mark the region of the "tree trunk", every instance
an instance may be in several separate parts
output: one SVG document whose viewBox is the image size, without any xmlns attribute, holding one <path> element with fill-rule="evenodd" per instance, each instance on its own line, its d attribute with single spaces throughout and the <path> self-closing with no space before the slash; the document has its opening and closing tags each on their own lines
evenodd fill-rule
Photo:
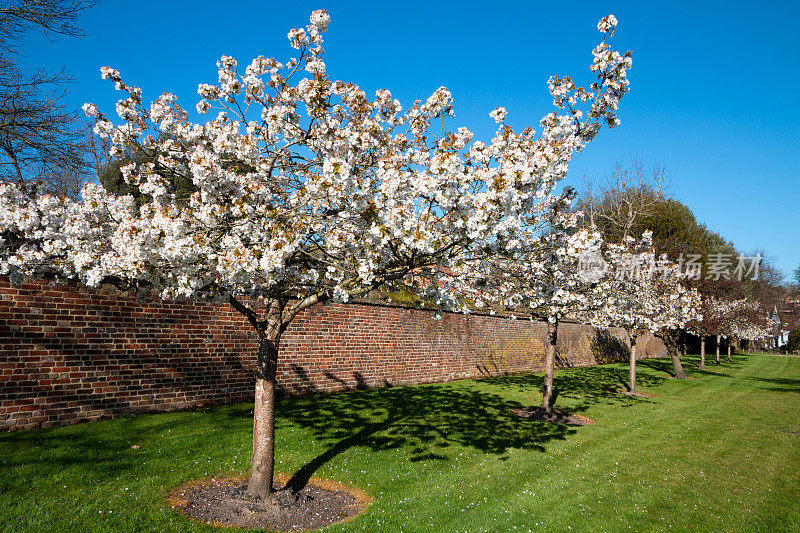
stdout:
<svg viewBox="0 0 800 533">
<path fill-rule="evenodd" d="M 727 359 L 730 363 L 732 361 L 731 354 L 731 344 L 730 339 L 727 344 Z"/>
<path fill-rule="evenodd" d="M 255 396 L 251 472 L 247 487 L 247 493 L 253 496 L 266 499 L 272 491 L 274 471 L 274 422 L 276 378 L 279 339 L 277 334 L 270 334 L 264 331 L 259 331 L 259 344 L 256 368 Z"/>
<path fill-rule="evenodd" d="M 683 338 L 679 330 L 664 330 L 655 336 L 662 340 L 672 361 L 674 372 L 674 377 L 678 379 L 688 379 L 684 371 L 680 359 L 681 355 L 685 355 L 685 343 L 682 342 Z"/>
<path fill-rule="evenodd" d="M 716 339 L 716 362 L 720 364 L 720 348 L 721 336 L 717 334 Z"/>
<path fill-rule="evenodd" d="M 553 408 L 553 386 L 555 359 L 555 355 L 557 343 L 558 324 L 557 320 L 552 322 L 548 320 L 547 334 L 548 336 L 548 345 L 546 354 L 545 369 L 545 375 L 543 389 L 542 409 L 547 413 L 551 413 Z"/>
<path fill-rule="evenodd" d="M 630 366 L 629 371 L 629 391 L 632 395 L 636 393 L 636 338 L 634 334 L 630 334 L 631 349 L 629 362 Z"/>
<path fill-rule="evenodd" d="M 705 340 L 705 336 L 701 334 L 701 341 L 700 354 L 701 358 L 700 363 L 700 369 L 705 369 L 705 346 L 706 348 Z"/>
<path fill-rule="evenodd" d="M 687 376 L 682 367 L 679 354 L 677 349 L 673 350 L 669 350 L 673 365 L 674 372 L 675 378 L 682 379 L 687 379 Z"/>
</svg>

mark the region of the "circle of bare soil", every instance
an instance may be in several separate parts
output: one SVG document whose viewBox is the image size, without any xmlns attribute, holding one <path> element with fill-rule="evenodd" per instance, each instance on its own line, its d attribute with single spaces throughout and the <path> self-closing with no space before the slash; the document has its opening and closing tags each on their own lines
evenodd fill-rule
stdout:
<svg viewBox="0 0 800 533">
<path fill-rule="evenodd" d="M 559 424 L 574 425 L 586 425 L 595 423 L 594 420 L 582 415 L 555 410 L 549 413 L 540 407 L 527 407 L 529 408 L 511 409 L 512 413 L 518 416 L 529 419 L 542 421 Z"/>
<path fill-rule="evenodd" d="M 656 397 L 656 395 L 650 393 L 642 392 L 631 392 L 627 390 L 619 389 L 617 389 L 616 392 L 623 395 L 635 397 Z"/>
<path fill-rule="evenodd" d="M 669 376 L 670 379 L 681 380 L 699 380 L 699 378 L 688 376 L 683 378 L 679 378 L 674 376 Z"/>
<path fill-rule="evenodd" d="M 301 489 L 296 491 L 284 485 L 291 477 L 277 474 L 274 492 L 269 498 L 260 499 L 247 495 L 245 478 L 233 477 L 210 478 L 194 481 L 173 490 L 167 495 L 167 502 L 180 513 L 194 520 L 216 527 L 233 527 L 267 529 L 273 531 L 298 531 L 318 529 L 352 518 L 364 510 L 371 502 L 369 495 L 355 488 L 329 481 L 313 478 Z"/>
</svg>

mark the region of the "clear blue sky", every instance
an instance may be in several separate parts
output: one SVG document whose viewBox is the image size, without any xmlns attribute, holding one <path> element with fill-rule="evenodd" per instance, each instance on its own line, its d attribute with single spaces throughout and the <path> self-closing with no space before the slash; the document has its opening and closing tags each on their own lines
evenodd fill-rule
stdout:
<svg viewBox="0 0 800 533">
<path fill-rule="evenodd" d="M 622 101 L 620 128 L 603 131 L 600 138 L 574 160 L 568 181 L 576 185 L 584 175 L 603 176 L 615 161 L 635 155 L 666 165 L 672 174 L 672 194 L 692 208 L 698 219 L 733 242 L 742 251 L 763 248 L 786 274 L 800 265 L 800 103 L 797 96 L 800 83 L 800 2 L 773 2 L 551 2 L 275 2 L 129 1 L 109 0 L 84 14 L 81 22 L 90 35 L 80 40 L 62 38 L 52 41 L 30 34 L 25 50 L 29 64 L 67 68 L 76 79 L 70 98 L 78 106 L 89 100 L 111 115 L 118 93 L 99 77 L 99 66 L 117 67 L 127 82 L 141 86 L 147 101 L 166 91 L 177 93 L 185 108 L 194 109 L 197 83 L 217 81 L 215 61 L 224 53 L 246 62 L 260 54 L 284 59 L 292 56 L 284 35 L 290 28 L 304 26 L 311 10 L 325 7 L 333 17 L 326 40 L 328 72 L 332 77 L 358 83 L 369 93 L 385 86 L 406 105 L 444 85 L 454 94 L 456 115 L 450 126 L 465 125 L 485 139 L 494 131 L 488 112 L 499 104 L 506 107 L 513 126 L 535 125 L 552 107 L 545 83 L 551 74 L 569 74 L 586 81 L 593 46 L 598 42 L 597 19 L 610 12 L 620 20 L 614 46 L 635 51 L 630 94 Z"/>
</svg>

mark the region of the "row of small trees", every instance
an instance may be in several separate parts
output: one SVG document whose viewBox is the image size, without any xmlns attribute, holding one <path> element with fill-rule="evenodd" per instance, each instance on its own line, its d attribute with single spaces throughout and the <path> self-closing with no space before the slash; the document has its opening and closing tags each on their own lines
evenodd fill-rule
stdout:
<svg viewBox="0 0 800 533">
<path fill-rule="evenodd" d="M 631 392 L 635 392 L 636 336 L 642 332 L 678 328 L 698 317 L 696 293 L 684 288 L 677 274 L 657 267 L 647 233 L 640 242 L 605 243 L 595 231 L 575 229 L 577 214 L 568 210 L 572 192 L 555 193 L 573 155 L 594 138 L 603 125 L 616 126 L 618 102 L 627 92 L 631 54 L 614 52 L 608 42 L 618 23 L 611 14 L 597 24 L 604 38 L 593 50 L 592 81 L 583 88 L 568 77 L 551 77 L 549 85 L 556 109 L 542 118 L 538 135 L 531 127 L 516 132 L 507 122 L 504 108 L 489 113 L 498 126 L 490 142 L 476 141 L 469 130 L 444 131 L 445 119 L 452 114 L 452 97 L 444 86 L 406 110 L 383 88 L 370 97 L 356 85 L 328 78 L 321 39 L 331 18 L 323 10 L 312 12 L 309 25 L 287 34 L 296 56 L 284 62 L 261 56 L 241 69 L 234 58 L 223 56 L 218 63 L 218 82 L 199 86 L 198 114 L 214 113 L 208 121 L 192 122 L 173 94 L 165 93 L 146 106 L 140 88 L 126 83 L 118 71 L 104 66 L 102 73 L 123 96 L 117 105 L 118 124 L 89 103 L 83 108 L 95 121 L 95 132 L 111 142 L 111 157 L 127 156 L 120 173 L 134 194 L 117 194 L 92 183 L 84 187 L 81 201 L 49 195 L 33 195 L 20 185 L 0 185 L 0 273 L 19 278 L 77 279 L 90 286 L 111 284 L 121 289 L 154 293 L 165 299 L 192 298 L 227 302 L 247 319 L 260 339 L 256 361 L 253 448 L 248 493 L 266 498 L 273 485 L 276 372 L 282 336 L 298 313 L 327 300 L 344 301 L 396 283 L 425 279 L 420 289 L 440 307 L 468 311 L 487 302 L 544 312 L 550 326 L 544 408 L 551 409 L 552 383 L 558 325 L 565 316 L 576 316 L 599 326 L 626 327 L 632 339 Z M 636 267 L 630 276 L 617 272 L 621 264 Z"/>
</svg>

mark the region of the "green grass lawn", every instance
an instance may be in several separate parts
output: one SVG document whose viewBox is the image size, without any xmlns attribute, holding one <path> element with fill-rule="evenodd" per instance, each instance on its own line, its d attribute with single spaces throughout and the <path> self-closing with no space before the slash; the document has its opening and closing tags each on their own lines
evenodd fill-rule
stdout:
<svg viewBox="0 0 800 533">
<path fill-rule="evenodd" d="M 733 364 L 709 365 L 719 372 L 697 370 L 697 358 L 686 358 L 685 367 L 696 382 L 668 379 L 669 360 L 641 361 L 639 386 L 656 398 L 630 398 L 606 391 L 623 387 L 628 372 L 625 364 L 557 371 L 558 404 L 597 420 L 595 425 L 574 428 L 518 419 L 508 409 L 538 402 L 541 375 L 525 375 L 412 387 L 352 392 L 281 401 L 277 431 L 277 470 L 303 477 L 316 476 L 357 485 L 375 498 L 366 513 L 329 531 L 518 531 L 657 530 L 800 531 L 800 436 L 787 433 L 800 424 L 800 358 L 737 355 Z M 240 404 L 183 412 L 124 418 L 70 427 L 0 434 L 0 531 L 212 531 L 175 514 L 164 501 L 165 491 L 195 478 L 248 470 L 251 432 L 251 404 Z"/>
</svg>

